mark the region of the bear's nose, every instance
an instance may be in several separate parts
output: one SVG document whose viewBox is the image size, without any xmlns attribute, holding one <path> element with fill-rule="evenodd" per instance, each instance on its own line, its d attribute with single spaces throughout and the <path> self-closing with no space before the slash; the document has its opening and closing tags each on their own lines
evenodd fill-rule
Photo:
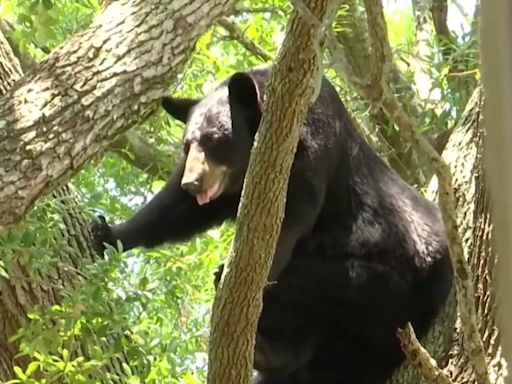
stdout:
<svg viewBox="0 0 512 384">
<path fill-rule="evenodd" d="M 201 185 L 200 181 L 196 179 L 197 180 L 183 181 L 181 184 L 182 189 L 183 189 L 192 194 L 192 195 L 196 195 L 200 193 L 201 191 Z"/>
</svg>

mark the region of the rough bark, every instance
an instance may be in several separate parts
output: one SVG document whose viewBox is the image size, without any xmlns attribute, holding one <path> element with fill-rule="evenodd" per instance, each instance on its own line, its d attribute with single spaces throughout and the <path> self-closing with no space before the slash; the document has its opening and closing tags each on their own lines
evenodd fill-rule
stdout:
<svg viewBox="0 0 512 384">
<path fill-rule="evenodd" d="M 479 320 L 479 332 L 482 338 L 489 367 L 491 382 L 495 384 L 503 383 L 505 375 L 504 362 L 501 355 L 499 335 L 496 325 L 496 300 L 493 283 L 497 258 L 494 246 L 493 228 L 491 224 L 489 200 L 485 180 L 483 158 L 483 144 L 485 129 L 482 119 L 483 96 L 479 87 L 474 93 L 462 118 L 451 137 L 443 154 L 445 160 L 451 168 L 456 201 L 456 215 L 467 261 L 472 272 L 475 295 L 476 315 Z M 439 317 L 435 326 L 422 343 L 437 360 L 439 364 L 455 383 L 479 383 L 466 348 L 461 331 L 460 318 L 452 328 L 454 314 L 456 310 L 456 302 L 452 295 L 443 312 Z M 396 384 L 417 383 L 428 383 L 416 368 L 406 364 L 396 374 L 390 383 Z M 437 181 L 432 184 L 432 198 L 437 194 Z"/>
<path fill-rule="evenodd" d="M 206 0 L 184 1 L 160 0 L 120 0 L 107 5 L 104 11 L 88 29 L 76 35 L 52 53 L 37 67 L 16 84 L 0 101 L 0 228 L 19 222 L 40 195 L 62 184 L 88 160 L 107 146 L 120 134 L 153 113 L 159 99 L 187 61 L 197 39 L 206 28 L 223 15 L 231 11 L 236 0 Z"/>
<path fill-rule="evenodd" d="M 510 299 L 512 294 L 512 239 L 510 235 L 512 226 L 512 206 L 510 197 L 512 193 L 512 183 L 510 169 L 512 161 L 510 127 L 512 119 L 512 110 L 509 105 L 512 98 L 512 46 L 509 41 L 512 33 L 512 5 L 510 1 L 505 0 L 496 3 L 482 2 L 481 18 L 482 79 L 486 97 L 484 116 L 486 125 L 489 129 L 486 138 L 485 162 L 492 199 L 493 221 L 496 233 L 496 246 L 500 257 L 497 268 L 497 278 L 491 281 L 500 299 L 498 305 L 498 317 L 502 336 L 504 353 L 508 362 L 512 362 L 512 303 Z"/>
<path fill-rule="evenodd" d="M 26 309 L 23 304 L 27 302 L 27 297 L 38 297 L 41 295 L 27 295 L 18 289 L 12 281 L 0 277 L 0 313 L 0 380 L 6 380 L 12 376 L 12 364 L 23 365 L 24 361 L 19 361 L 14 358 L 18 350 L 15 345 L 8 342 L 9 337 L 13 335 L 25 317 L 26 313 Z M 0 94 L 4 95 L 23 74 L 19 61 L 15 56 L 3 34 L 0 31 Z"/>
<path fill-rule="evenodd" d="M 264 113 L 253 149 L 240 204 L 236 231 L 227 265 L 217 293 L 212 312 L 208 380 L 209 384 L 245 384 L 251 382 L 254 341 L 257 323 L 262 307 L 262 290 L 266 283 L 283 218 L 288 179 L 302 124 L 318 83 L 321 57 L 322 20 L 335 12 L 335 3 L 328 0 L 311 0 L 297 3 L 287 26 L 287 32 L 268 86 Z"/>
<path fill-rule="evenodd" d="M 4 35 L 0 31 L 0 95 L 4 95 L 13 85 L 15 82 L 21 78 L 23 74 L 21 66 L 19 61 L 16 57 L 11 49 L 9 44 Z"/>
<path fill-rule="evenodd" d="M 420 343 L 416 336 L 411 323 L 407 323 L 405 329 L 397 329 L 397 336 L 399 337 L 402 349 L 410 365 L 414 366 L 423 377 L 433 384 L 454 384 L 446 373 L 438 366 L 437 362 Z"/>
<path fill-rule="evenodd" d="M 29 361 L 26 357 L 18 355 L 18 344 L 8 341 L 27 320 L 27 313 L 37 305 L 48 307 L 61 301 L 61 290 L 65 287 L 71 287 L 81 278 L 78 272 L 83 260 L 93 260 L 95 255 L 91 247 L 91 239 L 88 227 L 89 220 L 83 215 L 73 190 L 70 186 L 64 186 L 55 191 L 54 196 L 62 208 L 58 212 L 63 224 L 60 228 L 64 228 L 57 236 L 69 246 L 65 251 L 57 246 L 52 249 L 60 261 L 57 268 L 35 280 L 29 273 L 26 265 L 19 261 L 17 252 L 2 249 L 0 253 L 0 260 L 5 262 L 9 260 L 9 280 L 0 276 L 0 380 L 4 382 L 13 377 L 13 366 L 25 367 Z M 3 35 L 0 31 L 0 57 L 2 58 L 0 68 L 0 94 L 4 94 L 23 74 L 20 64 Z M 110 360 L 110 372 L 122 374 L 122 370 L 115 360 Z"/>
<path fill-rule="evenodd" d="M 133 166 L 145 172 L 151 177 L 162 180 L 166 180 L 174 166 L 181 151 L 180 145 L 177 143 L 172 144 L 163 148 L 159 147 L 134 130 L 130 130 L 122 135 L 112 143 L 108 148 L 110 152 L 114 153 Z M 32 56 L 25 52 L 19 50 L 15 41 L 9 37 L 14 30 L 13 26 L 4 20 L 0 18 L 0 30 L 9 44 L 15 57 L 19 60 L 23 72 L 27 72 L 33 69 L 38 64 Z M 9 65 L 10 58 L 6 58 L 2 61 L 2 65 Z"/>
</svg>

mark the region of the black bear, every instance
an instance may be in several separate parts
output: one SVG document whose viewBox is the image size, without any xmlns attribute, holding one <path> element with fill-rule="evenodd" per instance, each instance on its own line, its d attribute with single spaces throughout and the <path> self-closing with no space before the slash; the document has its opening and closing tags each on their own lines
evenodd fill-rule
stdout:
<svg viewBox="0 0 512 384">
<path fill-rule="evenodd" d="M 333 85 L 324 77 L 317 100 L 308 110 L 290 175 L 284 219 L 269 278 L 274 283 L 267 286 L 256 338 L 255 363 L 256 374 L 254 382 L 260 384 L 383 384 L 404 359 L 396 335 L 396 329 L 410 320 L 419 336 L 424 335 L 451 290 L 453 274 L 443 227 L 437 207 L 423 198 L 386 165 L 357 132 Z M 263 112 L 262 107 L 271 66 L 262 66 L 232 75 L 202 99 L 195 100 L 165 97 L 161 105 L 170 115 L 186 124 L 183 137 L 184 153 L 170 179 L 159 193 L 131 219 L 111 227 L 103 220 L 92 229 L 100 252 L 104 243 L 113 244 L 120 239 L 125 250 L 138 246 L 153 247 L 166 242 L 183 241 L 229 219 L 235 219 L 252 144 Z"/>
</svg>

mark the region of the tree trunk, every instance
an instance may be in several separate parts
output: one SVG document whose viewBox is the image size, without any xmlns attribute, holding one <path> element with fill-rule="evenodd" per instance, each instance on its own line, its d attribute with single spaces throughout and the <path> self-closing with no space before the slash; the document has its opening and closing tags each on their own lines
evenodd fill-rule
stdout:
<svg viewBox="0 0 512 384">
<path fill-rule="evenodd" d="M 482 116 L 483 95 L 479 87 L 474 93 L 459 124 L 450 138 L 443 155 L 452 170 L 454 190 L 456 194 L 458 223 L 469 264 L 473 275 L 477 316 L 480 321 L 480 332 L 482 336 L 493 383 L 498 384 L 503 383 L 505 375 L 504 364 L 501 354 L 498 330 L 495 323 L 495 298 L 493 282 L 497 258 L 494 247 L 493 234 L 489 210 L 489 204 L 484 177 L 483 150 L 483 143 L 485 132 Z M 459 321 L 453 322 L 456 311 L 456 304 L 453 294 L 432 330 L 422 343 L 437 360 L 439 364 L 452 378 L 455 383 L 477 383 L 469 357 L 465 352 Z M 427 383 L 416 368 L 406 364 L 394 376 L 390 383 L 396 384 Z M 437 186 L 435 181 L 432 185 L 435 193 Z"/>
<path fill-rule="evenodd" d="M 197 39 L 212 23 L 232 9 L 236 0 L 197 0 L 185 2 L 166 0 L 120 0 L 108 4 L 103 12 L 88 29 L 72 37 L 25 77 L 0 100 L 0 142 L 2 146 L 0 153 L 0 229 L 19 222 L 41 194 L 61 185 L 93 156 L 100 152 L 119 135 L 154 112 L 157 102 L 187 61 Z"/>
<path fill-rule="evenodd" d="M 13 377 L 13 367 L 18 366 L 24 369 L 29 362 L 29 358 L 22 356 L 17 356 L 19 352 L 18 344 L 8 341 L 27 320 L 27 313 L 39 306 L 47 308 L 60 302 L 62 298 L 61 293 L 63 288 L 71 288 L 77 282 L 81 280 L 80 269 L 84 260 L 94 260 L 96 255 L 92 247 L 88 218 L 84 215 L 79 205 L 76 194 L 71 186 L 64 186 L 54 192 L 54 204 L 48 213 L 38 216 L 39 221 L 51 225 L 50 215 L 57 214 L 62 225 L 55 225 L 56 230 L 56 237 L 60 239 L 50 246 L 51 251 L 59 260 L 58 267 L 42 276 L 35 277 L 29 272 L 30 266 L 22 261 L 23 251 L 15 251 L 4 248 L 0 254 L 0 259 L 7 267 L 8 279 L 0 276 L 0 381 L 5 382 Z M 0 31 L 0 56 L 2 65 L 0 67 L 0 94 L 4 95 L 23 74 L 19 61 L 15 56 L 3 34 Z M 115 360 L 110 360 L 106 369 L 106 376 L 122 375 L 121 365 Z M 22 226 L 16 229 L 17 233 L 30 232 L 32 228 Z M 20 241 L 19 246 L 28 248 L 35 245 Z M 63 251 L 62 244 L 67 244 L 67 248 Z M 84 354 L 85 350 L 73 351 Z M 53 211 L 58 204 L 61 208 Z"/>
<path fill-rule="evenodd" d="M 493 223 L 496 229 L 496 246 L 500 255 L 499 263 L 497 267 L 497 277 L 493 282 L 499 298 L 498 309 L 498 316 L 505 358 L 512 363 L 512 303 L 510 299 L 512 294 L 512 239 L 510 235 L 512 226 L 512 204 L 510 198 L 512 191 L 512 183 L 510 167 L 512 161 L 510 127 L 512 119 L 512 111 L 510 107 L 512 96 L 512 45 L 509 40 L 512 33 L 512 5 L 510 1 L 505 0 L 500 2 L 482 2 L 481 15 L 482 80 L 486 96 L 484 118 L 487 126 L 491 127 L 486 138 L 486 146 L 485 159 L 489 177 L 489 183 L 493 204 Z"/>
<path fill-rule="evenodd" d="M 7 341 L 16 331 L 25 318 L 26 311 L 30 309 L 31 303 L 26 307 L 23 305 L 27 302 L 26 297 L 32 297 L 39 298 L 40 294 L 36 290 L 35 294 L 28 295 L 18 288 L 20 284 L 16 284 L 16 279 L 7 279 L 0 277 L 0 369 L 0 380 L 6 380 L 12 377 L 12 364 L 23 365 L 24 361 L 16 361 L 17 347 L 13 344 Z M 18 79 L 22 77 L 22 70 L 19 61 L 14 55 L 4 35 L 0 31 L 0 74 L 0 94 L 2 95 L 6 93 Z M 5 255 L 1 254 L 0 261 L 5 262 Z M 14 276 L 13 271 L 9 271 L 9 275 Z M 24 281 L 20 279 L 21 284 Z M 44 300 L 38 300 L 40 303 Z"/>
<path fill-rule="evenodd" d="M 4 37 L 0 33 L 0 94 L 4 95 L 0 100 L 0 228 L 19 222 L 38 197 L 52 188 L 61 185 L 91 157 L 106 147 L 121 133 L 150 114 L 170 80 L 176 77 L 187 60 L 196 40 L 213 21 L 229 11 L 234 1 L 193 1 L 187 6 L 175 1 L 124 1 L 111 3 L 89 29 L 72 38 L 24 77 L 20 65 Z M 19 261 L 19 253 L 3 248 L 0 257 L 10 278 L 0 278 L 0 382 L 13 377 L 13 365 L 25 367 L 29 359 L 15 356 L 19 353 L 18 344 L 7 341 L 27 320 L 27 313 L 38 305 L 47 308 L 60 302 L 62 288 L 70 288 L 81 279 L 80 269 L 84 260 L 93 260 L 96 256 L 90 243 L 89 220 L 83 213 L 70 186 L 65 186 L 55 191 L 54 196 L 63 207 L 57 211 L 43 212 L 38 221 L 50 223 L 49 217 L 58 213 L 62 230 L 56 243 L 51 246 L 51 252 L 59 260 L 57 268 L 36 279 L 28 271 L 29 267 Z M 111 382 L 122 382 L 122 355 L 108 361 L 104 372 Z M 30 227 L 23 225 L 11 230 L 19 233 L 30 232 Z M 23 247 L 34 245 L 19 243 L 21 251 Z M 86 354 L 86 350 L 79 350 L 75 353 Z"/>
<path fill-rule="evenodd" d="M 237 221 L 237 226 L 224 277 L 221 281 L 212 310 L 208 384 L 249 384 L 252 375 L 255 335 L 262 304 L 262 292 L 268 278 L 283 219 L 289 174 L 296 150 L 301 128 L 308 109 L 315 98 L 314 94 L 320 87 L 322 58 L 323 20 L 329 20 L 336 9 L 335 1 L 325 0 L 311 0 L 296 4 L 288 24 L 286 34 L 268 85 L 262 120 L 254 144 L 243 190 Z"/>
</svg>

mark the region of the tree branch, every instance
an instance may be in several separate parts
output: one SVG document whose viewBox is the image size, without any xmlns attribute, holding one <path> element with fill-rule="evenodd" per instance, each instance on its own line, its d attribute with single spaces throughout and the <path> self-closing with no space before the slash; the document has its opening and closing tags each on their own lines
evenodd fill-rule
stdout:
<svg viewBox="0 0 512 384">
<path fill-rule="evenodd" d="M 36 279 L 27 277 L 25 268 L 15 254 L 20 252 L 10 252 L 3 249 L 2 258 L 10 259 L 9 265 L 9 279 L 0 278 L 0 309 L 0 377 L 3 383 L 14 377 L 12 370 L 13 366 L 19 366 L 25 369 L 30 362 L 30 358 L 19 348 L 19 343 L 9 340 L 22 325 L 27 325 L 27 312 L 39 305 L 48 306 L 61 302 L 63 288 L 70 288 L 85 275 L 74 267 L 79 265 L 82 260 L 94 259 L 98 256 L 92 247 L 91 233 L 88 226 L 90 218 L 80 209 L 75 191 L 71 186 L 67 185 L 57 189 L 53 192 L 54 202 L 48 206 L 49 211 L 44 215 L 46 219 L 55 214 L 61 217 L 61 226 L 56 226 L 57 237 L 62 237 L 66 247 L 59 246 L 52 240 L 47 251 L 52 252 L 59 261 L 58 266 L 50 275 L 45 274 Z M 20 51 L 12 49 L 13 41 L 4 37 L 4 27 L 9 25 L 0 21 L 0 54 L 1 58 L 0 75 L 0 94 L 5 93 L 9 84 L 13 84 L 23 76 L 22 66 L 18 62 Z M 118 361 L 125 361 L 123 351 L 118 355 L 105 361 L 102 368 L 116 374 L 120 373 Z M 28 67 L 36 64 L 29 55 L 23 54 L 23 61 Z M 102 339 L 97 345 L 111 347 L 112 339 L 108 337 Z M 32 227 L 27 228 L 20 227 L 18 236 L 26 232 L 34 231 Z M 80 347 L 76 350 L 70 352 L 82 354 L 84 350 Z M 20 246 L 26 245 L 21 241 Z"/>
<path fill-rule="evenodd" d="M 370 82 L 376 90 L 375 94 L 379 99 L 383 92 L 383 83 L 388 84 L 391 78 L 391 67 L 393 62 L 391 50 L 390 46 L 387 40 L 387 29 L 385 23 L 381 0 L 364 0 L 367 17 L 367 22 L 369 33 L 372 53 Z"/>
<path fill-rule="evenodd" d="M 400 340 L 401 346 L 409 362 L 417 368 L 427 380 L 434 384 L 454 384 L 450 378 L 438 367 L 435 359 L 431 357 L 427 350 L 423 348 L 416 336 L 411 324 L 407 323 L 405 329 L 397 329 L 397 336 Z"/>
<path fill-rule="evenodd" d="M 322 57 L 319 49 L 325 26 L 323 22 L 309 23 L 300 11 L 297 3 L 287 26 L 287 32 L 268 83 L 263 117 L 252 150 L 237 217 L 237 227 L 227 264 L 219 285 L 212 312 L 208 380 L 208 384 L 246 384 L 250 382 L 254 352 L 255 335 L 262 306 L 262 292 L 267 280 L 281 227 L 284 212 L 288 180 L 302 125 L 315 93 Z M 337 2 L 326 0 L 305 0 L 303 5 L 318 20 L 329 19 L 328 15 L 335 13 Z"/>
<path fill-rule="evenodd" d="M 468 56 L 462 55 L 458 52 L 458 43 L 456 38 L 451 32 L 448 27 L 447 22 L 448 5 L 446 0 L 432 0 L 431 11 L 438 44 L 444 61 L 448 66 L 448 74 L 447 79 L 450 89 L 462 99 L 461 105 L 465 105 L 471 94 L 463 91 L 467 89 L 473 90 L 476 84 L 475 78 L 472 74 L 472 72 L 468 72 Z M 472 49 L 478 50 L 478 34 L 476 30 L 478 23 L 478 17 L 472 20 L 472 27 L 474 32 L 473 36 L 475 37 L 472 43 Z M 475 5 L 475 14 L 478 15 L 479 6 L 478 1 Z"/>
<path fill-rule="evenodd" d="M 450 31 L 447 24 L 448 7 L 447 0 L 432 0 L 431 8 L 431 12 L 434 26 L 437 35 L 442 37 L 449 42 L 453 41 L 453 36 Z"/>
<path fill-rule="evenodd" d="M 234 40 L 238 41 L 244 48 L 258 57 L 264 62 L 268 62 L 272 61 L 272 56 L 268 53 L 262 48 L 252 41 L 246 37 L 244 31 L 235 23 L 226 18 L 221 18 L 218 23 L 224 28 Z"/>
<path fill-rule="evenodd" d="M 480 35 L 480 23 L 481 5 L 480 0 L 476 0 L 475 3 L 475 7 L 472 20 L 471 27 L 472 35 L 476 37 L 477 42 L 479 41 Z"/>
<path fill-rule="evenodd" d="M 3 49 L 0 49 L 0 61 L 1 65 L 0 76 L 0 95 L 4 95 L 23 74 L 22 68 L 20 62 L 11 48 L 9 41 L 5 38 L 3 33 L 0 29 L 0 45 Z"/>
<path fill-rule="evenodd" d="M 403 178 L 412 184 L 424 185 L 424 180 L 419 172 L 410 172 L 411 169 L 418 170 L 423 168 L 408 145 L 402 139 L 395 129 L 389 129 L 391 122 L 377 102 L 380 85 L 371 83 L 370 78 L 372 58 L 368 33 L 368 29 L 364 12 L 355 0 L 342 0 L 343 9 L 337 14 L 336 23 L 338 27 L 334 33 L 334 37 L 328 37 L 327 42 L 331 60 L 330 64 L 335 70 L 338 76 L 351 84 L 359 95 L 371 104 L 369 119 L 375 127 L 378 138 L 377 145 L 381 147 L 380 153 L 387 158 L 392 168 Z M 415 95 L 411 87 L 403 78 L 397 67 L 393 64 L 393 83 L 395 90 L 409 100 L 413 99 Z"/>
<path fill-rule="evenodd" d="M 450 30 L 447 24 L 448 6 L 447 0 L 432 0 L 431 11 L 434 27 L 441 50 L 441 53 L 445 62 L 450 63 L 455 52 L 455 39 Z"/>
<path fill-rule="evenodd" d="M 120 0 L 109 4 L 88 29 L 76 35 L 50 54 L 41 64 L 22 79 L 0 100 L 0 142 L 2 146 L 0 153 L 0 229 L 20 221 L 40 195 L 62 184 L 83 166 L 90 158 L 106 148 L 116 137 L 152 114 L 161 96 L 186 63 L 197 39 L 210 25 L 233 8 L 235 0 L 197 0 L 186 6 L 170 0 Z"/>
<path fill-rule="evenodd" d="M 484 165 L 486 172 L 487 187 L 492 198 L 492 227 L 495 232 L 495 245 L 499 255 L 495 278 L 489 280 L 491 285 L 496 289 L 498 320 L 501 336 L 503 354 L 508 363 L 508 378 L 510 382 L 510 367 L 512 360 L 512 330 L 510 321 L 512 317 L 512 281 L 511 277 L 512 267 L 512 239 L 511 235 L 512 221 L 512 202 L 510 198 L 512 190 L 512 180 L 510 172 L 510 167 L 512 156 L 510 149 L 512 142 L 510 134 L 510 123 L 512 119 L 512 110 L 509 105 L 512 98 L 512 46 L 510 40 L 512 32 L 512 5 L 509 0 L 495 3 L 482 1 L 480 33 L 482 53 L 482 78 L 485 96 L 483 112 L 483 119 L 487 128 L 485 139 Z"/>
<path fill-rule="evenodd" d="M 133 166 L 153 177 L 165 181 L 177 162 L 179 149 L 172 146 L 164 148 L 160 148 L 148 141 L 139 134 L 134 131 L 129 131 L 122 135 L 109 146 L 109 150 L 114 153 Z M 5 37 L 15 55 L 19 60 L 22 70 L 25 72 L 35 67 L 37 63 L 32 57 L 25 52 L 22 53 L 19 49 L 13 49 L 17 46 L 9 37 Z M 13 28 L 11 24 L 0 18 L 0 31 L 5 35 L 9 36 Z M 11 63 L 7 59 L 4 63 Z"/>
<path fill-rule="evenodd" d="M 177 158 L 181 152 L 181 148 L 177 145 L 176 147 L 171 146 L 164 148 L 160 148 L 156 145 L 151 143 L 136 132 L 130 131 L 121 136 L 109 146 L 109 150 L 116 154 L 132 165 L 153 177 L 162 180 L 166 180 L 171 172 L 174 168 L 177 162 Z"/>
<path fill-rule="evenodd" d="M 453 191 L 450 167 L 446 163 L 422 135 L 418 133 L 411 118 L 405 112 L 389 86 L 390 50 L 381 0 L 364 0 L 365 7 L 367 14 L 372 50 L 376 57 L 387 60 L 382 67 L 380 79 L 372 79 L 382 85 L 382 89 L 380 102 L 387 114 L 395 123 L 401 132 L 412 144 L 417 151 L 425 155 L 433 167 L 439 181 L 439 203 L 441 208 L 443 221 L 446 228 L 449 244 L 449 249 L 455 273 L 455 284 L 458 303 L 458 307 L 467 348 L 472 360 L 477 378 L 481 383 L 490 384 L 485 354 L 481 337 L 479 333 L 474 299 L 475 298 L 472 275 L 464 255 L 455 214 L 456 203 Z"/>
<path fill-rule="evenodd" d="M 5 38 L 8 42 L 14 54 L 18 59 L 21 65 L 22 69 L 25 73 L 36 65 L 37 65 L 36 61 L 26 52 L 21 51 L 18 46 L 12 38 L 11 35 L 14 29 L 13 25 L 8 21 L 4 19 L 0 19 L 0 30 L 3 34 Z"/>
</svg>

